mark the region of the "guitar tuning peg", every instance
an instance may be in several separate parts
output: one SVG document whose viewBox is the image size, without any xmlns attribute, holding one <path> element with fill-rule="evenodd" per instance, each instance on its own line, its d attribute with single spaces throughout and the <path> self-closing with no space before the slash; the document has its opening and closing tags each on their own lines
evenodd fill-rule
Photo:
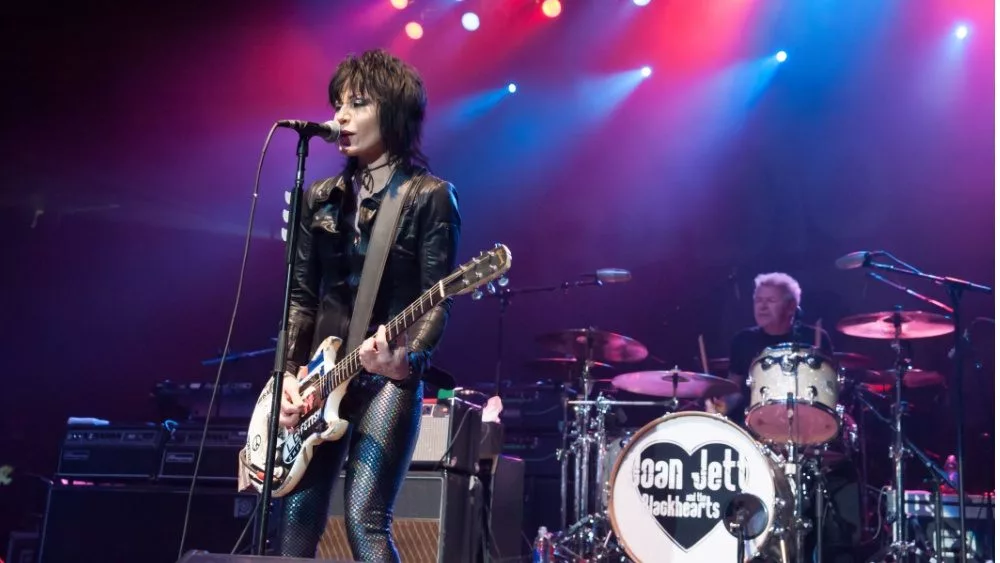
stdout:
<svg viewBox="0 0 1000 563">
<path fill-rule="evenodd" d="M 501 276 L 497 281 L 497 285 L 502 288 L 506 288 L 509 283 L 509 279 L 505 276 Z"/>
<path fill-rule="evenodd" d="M 484 295 L 482 291 L 481 290 L 477 288 L 472 293 L 471 297 L 473 301 L 478 301 L 482 299 Z"/>
<path fill-rule="evenodd" d="M 281 229 L 281 239 L 283 242 L 287 242 L 287 238 L 288 232 L 287 228 L 283 227 Z"/>
<path fill-rule="evenodd" d="M 496 287 L 492 281 L 488 282 L 487 281 L 486 287 L 489 293 L 493 295 L 494 295 L 498 292 L 497 291 Z"/>
</svg>

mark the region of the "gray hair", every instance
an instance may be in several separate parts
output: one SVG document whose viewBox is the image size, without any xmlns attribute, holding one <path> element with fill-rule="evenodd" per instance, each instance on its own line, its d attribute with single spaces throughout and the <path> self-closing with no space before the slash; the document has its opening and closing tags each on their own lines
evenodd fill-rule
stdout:
<svg viewBox="0 0 1000 563">
<path fill-rule="evenodd" d="M 778 272 L 773 272 L 757 275 L 754 280 L 755 288 L 765 285 L 775 287 L 784 290 L 787 295 L 790 296 L 798 307 L 801 303 L 801 289 L 799 283 L 792 277 L 786 273 Z"/>
</svg>

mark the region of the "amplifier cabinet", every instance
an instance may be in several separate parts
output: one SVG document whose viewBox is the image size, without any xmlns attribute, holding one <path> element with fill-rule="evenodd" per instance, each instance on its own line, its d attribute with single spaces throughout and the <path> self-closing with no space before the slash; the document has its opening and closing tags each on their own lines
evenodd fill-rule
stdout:
<svg viewBox="0 0 1000 563">
<path fill-rule="evenodd" d="M 166 436 L 165 431 L 161 426 L 150 424 L 146 425 L 118 425 L 105 427 L 88 425 L 68 427 L 62 445 L 56 476 L 68 478 L 107 479 L 119 480 L 124 479 L 152 479 L 155 475 L 159 464 L 162 446 Z"/>
<path fill-rule="evenodd" d="M 227 426 L 217 425 L 209 427 L 201 454 L 201 461 L 198 467 L 198 481 L 236 482 L 239 450 L 246 444 L 247 426 Z M 164 480 L 179 480 L 189 483 L 196 465 L 204 429 L 199 426 L 181 426 L 173 431 L 163 448 L 163 453 L 159 467 L 158 478 Z"/>
<path fill-rule="evenodd" d="M 39 563 L 78 563 L 82 561 L 137 563 L 172 563 L 177 562 L 188 494 L 188 487 L 161 487 L 133 485 L 115 485 L 69 486 L 53 485 L 50 490 L 41 538 Z M 196 488 L 192 502 L 185 548 L 224 553 L 231 552 L 255 511 L 258 495 L 225 490 Z M 252 527 L 246 531 L 242 546 L 251 545 L 254 536 Z"/>
<path fill-rule="evenodd" d="M 407 474 L 396 501 L 392 529 L 395 542 L 402 563 L 473 563 L 481 542 L 482 487 L 477 477 L 453 472 L 424 472 L 412 471 Z M 351 559 L 344 521 L 344 477 L 342 472 L 333 490 L 327 527 L 318 547 L 318 557 L 331 559 Z"/>
<path fill-rule="evenodd" d="M 475 475 L 479 457 L 480 439 L 482 434 L 481 407 L 455 397 L 447 399 L 427 400 L 422 405 L 421 425 L 410 467 L 415 470 L 430 471 L 441 469 Z"/>
</svg>

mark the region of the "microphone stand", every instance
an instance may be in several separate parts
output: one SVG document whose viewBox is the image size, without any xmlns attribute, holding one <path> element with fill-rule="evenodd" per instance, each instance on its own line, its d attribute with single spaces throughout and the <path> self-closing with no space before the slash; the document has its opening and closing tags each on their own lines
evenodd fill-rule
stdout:
<svg viewBox="0 0 1000 563">
<path fill-rule="evenodd" d="M 506 282 L 502 281 L 507 278 L 502 278 L 498 288 L 491 282 L 486 285 L 488 293 L 478 292 L 473 294 L 473 300 L 480 300 L 486 296 L 499 299 L 497 350 L 497 357 L 495 367 L 495 395 L 500 397 L 502 370 L 502 364 L 504 336 L 504 322 L 506 311 L 513 295 L 550 292 L 588 286 L 601 286 L 605 284 L 595 275 L 589 274 L 593 279 L 578 280 L 571 282 L 563 282 L 557 285 L 512 289 L 506 286 Z"/>
<path fill-rule="evenodd" d="M 956 455 L 957 462 L 959 513 L 960 528 L 959 537 L 961 542 L 960 561 L 967 561 L 966 516 L 966 503 L 964 469 L 964 396 L 963 384 L 965 336 L 961 330 L 960 311 L 961 299 L 965 291 L 974 291 L 989 294 L 993 292 L 991 287 L 948 276 L 939 276 L 922 272 L 908 265 L 909 270 L 886 264 L 873 263 L 869 255 L 861 266 L 870 268 L 884 270 L 928 280 L 947 289 L 951 303 L 950 307 L 902 286 L 891 282 L 873 272 L 869 272 L 870 276 L 948 312 L 951 316 L 953 323 L 954 350 L 952 355 L 954 382 L 953 398 L 956 408 L 956 421 L 958 440 Z M 901 496 L 904 491 L 897 491 Z"/>
<path fill-rule="evenodd" d="M 296 152 L 297 157 L 297 166 L 294 187 L 291 192 L 286 245 L 286 278 L 282 313 L 276 347 L 275 361 L 272 372 L 273 386 L 267 445 L 267 452 L 260 499 L 257 532 L 253 553 L 261 556 L 266 555 L 267 531 L 272 491 L 281 400 L 287 349 L 287 338 L 292 284 L 301 211 L 301 201 L 304 182 L 305 164 L 310 136 L 307 132 L 300 131 Z"/>
</svg>

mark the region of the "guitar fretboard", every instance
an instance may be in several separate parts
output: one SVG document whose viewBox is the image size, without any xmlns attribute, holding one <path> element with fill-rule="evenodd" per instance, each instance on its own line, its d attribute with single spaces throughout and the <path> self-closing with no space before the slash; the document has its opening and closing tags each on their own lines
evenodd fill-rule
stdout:
<svg viewBox="0 0 1000 563">
<path fill-rule="evenodd" d="M 444 290 L 444 282 L 440 281 L 424 293 L 416 300 L 386 324 L 386 340 L 392 342 L 420 318 L 436 306 L 445 300 L 447 296 Z M 331 371 L 323 375 L 321 385 L 322 393 L 324 397 L 363 369 L 360 361 L 359 348 L 354 348 L 343 359 L 337 362 Z"/>
</svg>

